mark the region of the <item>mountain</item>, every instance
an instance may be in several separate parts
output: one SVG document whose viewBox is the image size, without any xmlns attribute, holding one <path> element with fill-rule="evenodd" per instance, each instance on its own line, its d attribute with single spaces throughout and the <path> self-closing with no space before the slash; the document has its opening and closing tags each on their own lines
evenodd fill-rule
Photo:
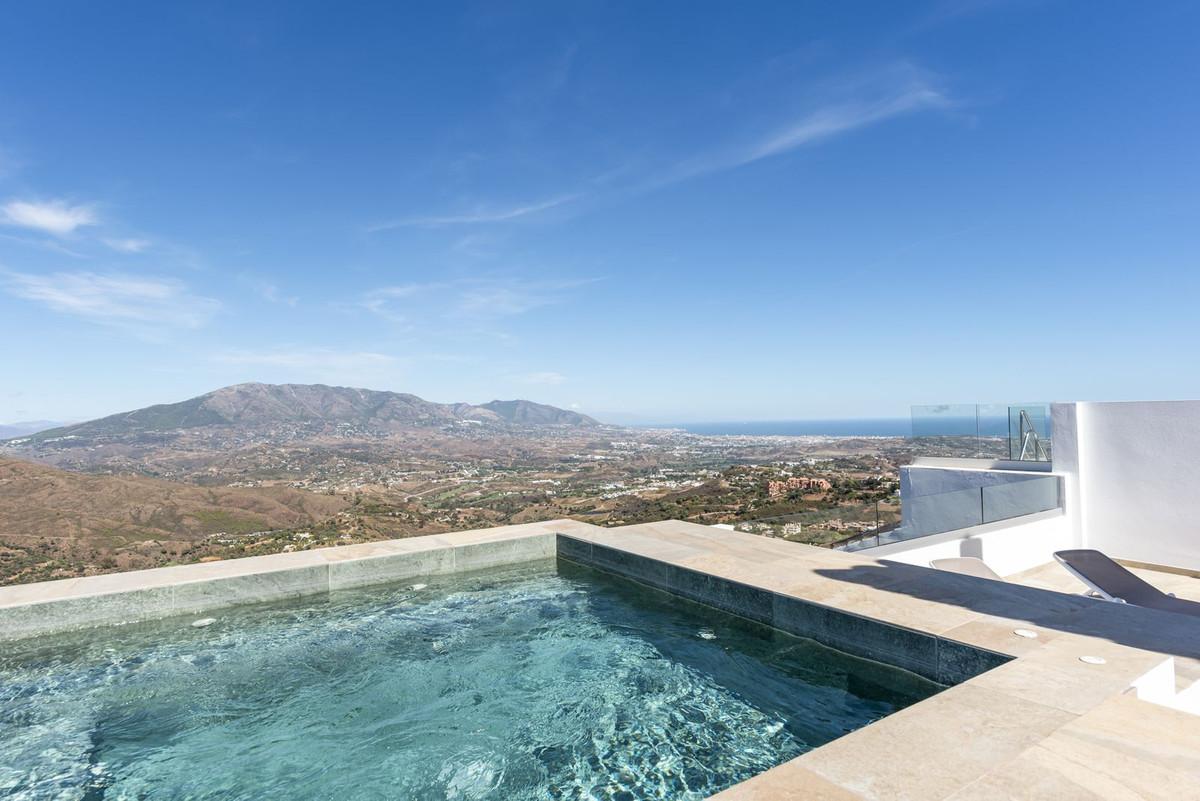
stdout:
<svg viewBox="0 0 1200 801">
<path fill-rule="evenodd" d="M 597 421 L 585 415 L 555 407 L 524 400 L 513 400 L 509 401 L 493 400 L 479 407 L 492 412 L 509 423 L 521 425 L 553 425 L 576 426 L 593 426 L 598 425 Z"/>
<path fill-rule="evenodd" d="M 411 394 L 321 385 L 247 383 L 230 386 L 178 403 L 156 405 L 87 422 L 40 431 L 27 438 L 28 444 L 83 444 L 89 441 L 123 439 L 145 435 L 163 435 L 200 429 L 235 429 L 249 433 L 280 428 L 301 429 L 309 434 L 351 432 L 370 435 L 417 428 L 454 426 L 464 421 L 501 426 L 564 426 L 587 427 L 600 425 L 594 419 L 578 413 L 528 401 L 494 401 L 479 406 L 465 403 L 441 404 L 427 401 Z"/>
<path fill-rule="evenodd" d="M 0 583 L 44 579 L 112 569 L 135 569 L 189 559 L 188 554 L 210 535 L 245 536 L 255 532 L 314 525 L 332 517 L 349 506 L 344 498 L 283 487 L 259 488 L 200 487 L 171 481 L 131 476 L 97 476 L 64 471 L 43 465 L 0 457 L 0 569 Z"/>
<path fill-rule="evenodd" d="M 22 421 L 5 424 L 0 424 L 0 440 L 31 434 L 45 430 L 63 426 L 62 422 L 39 420 L 32 421 Z"/>
</svg>

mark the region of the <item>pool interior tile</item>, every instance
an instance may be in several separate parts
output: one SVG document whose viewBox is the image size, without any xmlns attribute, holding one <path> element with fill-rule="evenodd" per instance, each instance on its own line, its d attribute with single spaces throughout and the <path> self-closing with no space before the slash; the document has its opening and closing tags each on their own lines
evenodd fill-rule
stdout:
<svg viewBox="0 0 1200 801">
<path fill-rule="evenodd" d="M 77 630 L 102 625 L 111 625 L 170 616 L 174 612 L 172 587 L 150 587 L 103 595 L 84 596 L 3 609 L 3 624 L 0 634 L 3 638 L 15 638 L 25 636 L 35 636 L 50 632 Z"/>
<path fill-rule="evenodd" d="M 207 611 L 233 605 L 262 602 L 302 596 L 327 591 L 329 587 L 329 568 L 325 563 L 286 570 L 279 570 L 196 581 L 175 585 L 171 588 L 175 613 Z"/>
<path fill-rule="evenodd" d="M 411 550 L 346 561 L 337 561 L 328 563 L 328 588 L 332 591 L 354 588 L 420 576 L 443 575 L 454 571 L 454 559 L 453 548 L 443 547 L 424 550 Z"/>
<path fill-rule="evenodd" d="M 668 563 L 622 550 L 594 543 L 590 552 L 591 565 L 663 590 L 668 589 L 668 581 L 667 577 Z"/>
<path fill-rule="evenodd" d="M 583 564 L 591 564 L 592 544 L 590 540 L 559 534 L 556 539 L 556 555 L 560 558 L 571 560 Z"/>
<path fill-rule="evenodd" d="M 937 663 L 936 680 L 940 683 L 950 685 L 958 684 L 1009 663 L 1013 658 L 1008 655 L 986 650 L 970 645 L 940 637 L 937 640 Z"/>
<path fill-rule="evenodd" d="M 671 592 L 718 609 L 761 623 L 771 624 L 773 619 L 773 594 L 766 590 L 726 580 L 704 573 L 668 564 L 666 572 L 666 589 Z"/>
<path fill-rule="evenodd" d="M 555 557 L 557 550 L 554 534 L 539 534 L 534 536 L 512 537 L 497 540 L 491 539 L 454 545 L 453 550 L 454 567 L 455 572 L 476 570 L 522 562 L 550 559 Z"/>
<path fill-rule="evenodd" d="M 826 644 L 843 651 L 905 669 L 936 681 L 939 674 L 937 656 L 938 639 L 934 636 L 856 615 L 834 611 L 831 616 Z"/>
</svg>

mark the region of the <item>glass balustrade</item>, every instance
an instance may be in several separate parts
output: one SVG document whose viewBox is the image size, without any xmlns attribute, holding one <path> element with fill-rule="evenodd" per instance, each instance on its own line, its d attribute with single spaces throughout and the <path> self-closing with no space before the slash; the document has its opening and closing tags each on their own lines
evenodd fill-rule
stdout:
<svg viewBox="0 0 1200 801">
<path fill-rule="evenodd" d="M 1039 462 L 1049 462 L 1051 458 L 1051 429 L 1050 406 L 1046 403 L 1003 404 L 950 404 L 913 406 L 911 410 L 912 440 L 915 456 L 928 456 Z"/>
<path fill-rule="evenodd" d="M 807 544 L 843 550 L 857 550 L 930 536 L 1057 509 L 1062 507 L 1061 478 L 1054 475 L 1042 475 L 983 486 L 917 496 L 909 499 L 903 516 L 898 501 L 893 499 L 813 510 L 784 516 L 747 520 L 735 524 L 735 530 L 786 539 Z"/>
</svg>

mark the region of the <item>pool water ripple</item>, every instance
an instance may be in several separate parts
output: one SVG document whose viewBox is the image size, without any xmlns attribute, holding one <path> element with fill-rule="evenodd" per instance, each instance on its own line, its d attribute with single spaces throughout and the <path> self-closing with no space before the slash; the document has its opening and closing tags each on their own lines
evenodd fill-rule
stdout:
<svg viewBox="0 0 1200 801">
<path fill-rule="evenodd" d="M 402 586 L 390 586 L 212 613 L 215 623 L 202 627 L 177 619 L 17 643 L 0 657 L 0 797 L 18 799 L 326 799 L 701 799 L 941 689 L 913 675 L 845 655 L 594 571 L 567 565 L 542 564 Z"/>
</svg>

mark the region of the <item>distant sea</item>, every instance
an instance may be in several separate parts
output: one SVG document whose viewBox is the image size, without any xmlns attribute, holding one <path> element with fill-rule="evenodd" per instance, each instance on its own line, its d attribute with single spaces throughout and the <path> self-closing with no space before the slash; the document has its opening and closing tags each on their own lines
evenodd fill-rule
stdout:
<svg viewBox="0 0 1200 801">
<path fill-rule="evenodd" d="M 757 421 L 743 422 L 680 423 L 646 427 L 666 427 L 683 429 L 691 433 L 703 435 L 816 436 L 870 436 L 909 437 L 912 432 L 911 418 L 880 418 L 874 419 Z"/>
</svg>

